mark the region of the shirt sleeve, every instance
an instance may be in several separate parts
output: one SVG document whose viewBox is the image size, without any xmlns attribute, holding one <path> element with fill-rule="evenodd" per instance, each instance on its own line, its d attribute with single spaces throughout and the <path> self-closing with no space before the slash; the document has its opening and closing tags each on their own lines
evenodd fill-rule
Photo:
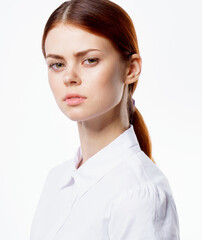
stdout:
<svg viewBox="0 0 202 240">
<path fill-rule="evenodd" d="M 179 240 L 179 228 L 178 217 L 174 201 L 171 194 L 166 192 L 162 190 L 157 186 L 149 183 L 140 186 L 134 189 L 130 189 L 117 199 L 112 206 L 111 211 L 109 224 L 108 228 L 109 232 L 109 240 L 114 240 Z"/>
</svg>

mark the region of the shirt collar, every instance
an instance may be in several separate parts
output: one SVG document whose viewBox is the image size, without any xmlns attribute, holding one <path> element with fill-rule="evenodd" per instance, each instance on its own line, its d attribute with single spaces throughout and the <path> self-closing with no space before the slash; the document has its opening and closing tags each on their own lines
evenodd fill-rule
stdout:
<svg viewBox="0 0 202 240">
<path fill-rule="evenodd" d="M 64 181 L 61 186 L 63 189 L 71 183 L 75 181 L 77 188 L 80 193 L 84 192 L 98 181 L 110 170 L 117 166 L 124 161 L 127 157 L 127 153 L 130 148 L 135 148 L 137 152 L 141 151 L 132 123 L 130 127 L 110 143 L 91 157 L 77 169 L 76 168 L 81 160 L 82 154 L 81 147 L 78 148 L 74 158 L 72 159 L 70 169 L 71 167 L 70 176 L 65 178 L 64 177 Z M 74 181 L 71 180 L 74 179 Z"/>
</svg>

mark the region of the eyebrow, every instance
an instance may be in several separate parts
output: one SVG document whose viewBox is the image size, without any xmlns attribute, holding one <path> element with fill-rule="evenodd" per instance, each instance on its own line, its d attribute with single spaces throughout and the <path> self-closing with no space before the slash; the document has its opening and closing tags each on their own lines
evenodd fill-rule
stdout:
<svg viewBox="0 0 202 240">
<path fill-rule="evenodd" d="M 73 54 L 76 58 L 77 57 L 83 56 L 89 52 L 92 51 L 101 51 L 97 49 L 87 49 Z M 61 59 L 64 60 L 64 57 L 62 55 L 52 54 L 48 54 L 46 57 L 46 59 L 49 58 Z"/>
</svg>

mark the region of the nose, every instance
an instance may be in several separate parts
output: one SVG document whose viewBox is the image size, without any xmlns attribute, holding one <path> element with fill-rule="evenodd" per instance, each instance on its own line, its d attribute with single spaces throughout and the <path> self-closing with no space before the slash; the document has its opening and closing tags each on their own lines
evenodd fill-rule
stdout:
<svg viewBox="0 0 202 240">
<path fill-rule="evenodd" d="M 75 67 L 72 66 L 71 68 L 69 65 L 68 69 L 67 67 L 64 73 L 63 80 L 65 85 L 68 86 L 73 85 L 77 85 L 81 84 L 81 80 L 77 72 Z"/>
</svg>

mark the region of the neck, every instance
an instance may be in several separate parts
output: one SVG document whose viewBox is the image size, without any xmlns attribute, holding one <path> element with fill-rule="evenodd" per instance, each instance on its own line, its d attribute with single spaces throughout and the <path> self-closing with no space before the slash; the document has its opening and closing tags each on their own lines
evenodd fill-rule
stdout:
<svg viewBox="0 0 202 240">
<path fill-rule="evenodd" d="M 78 167 L 79 167 L 86 161 L 95 154 L 110 143 L 116 138 L 129 128 L 129 122 L 124 122 L 119 120 L 110 121 L 112 120 L 106 121 L 100 121 L 100 117 L 98 121 L 94 119 L 90 121 L 80 122 L 76 123 L 78 124 L 78 128 L 79 134 L 82 153 L 82 160 Z"/>
</svg>

